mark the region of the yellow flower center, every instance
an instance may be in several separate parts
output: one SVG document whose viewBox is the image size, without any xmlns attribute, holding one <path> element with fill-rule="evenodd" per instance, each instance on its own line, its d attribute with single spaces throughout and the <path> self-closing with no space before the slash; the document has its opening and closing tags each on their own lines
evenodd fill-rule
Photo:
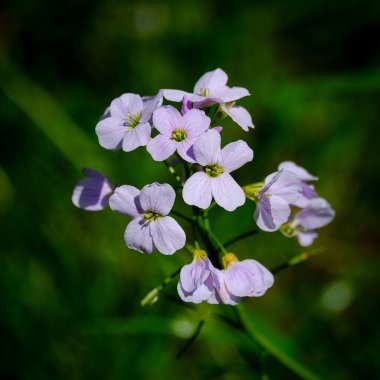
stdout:
<svg viewBox="0 0 380 380">
<path fill-rule="evenodd" d="M 205 171 L 207 175 L 214 178 L 214 177 L 218 177 L 224 172 L 223 168 L 218 165 L 218 164 L 213 163 L 211 164 L 210 164 L 205 167 Z"/>
<path fill-rule="evenodd" d="M 144 217 L 145 221 L 149 223 L 154 221 L 160 218 L 161 216 L 161 214 L 151 211 L 147 210 L 143 215 L 143 219 Z"/>
<path fill-rule="evenodd" d="M 186 139 L 187 137 L 187 135 L 185 131 L 179 128 L 175 128 L 177 129 L 174 129 L 171 135 L 171 139 L 176 141 L 179 142 L 180 142 Z"/>
</svg>

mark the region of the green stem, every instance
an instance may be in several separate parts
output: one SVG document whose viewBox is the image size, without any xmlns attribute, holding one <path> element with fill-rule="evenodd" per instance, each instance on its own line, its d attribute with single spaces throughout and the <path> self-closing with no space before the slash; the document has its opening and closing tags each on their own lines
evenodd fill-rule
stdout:
<svg viewBox="0 0 380 380">
<path fill-rule="evenodd" d="M 196 329 L 193 335 L 188 339 L 184 345 L 177 354 L 176 357 L 176 359 L 180 359 L 182 355 L 183 355 L 196 339 L 199 335 L 205 322 L 205 321 L 203 318 L 198 324 Z"/>
<path fill-rule="evenodd" d="M 225 243 L 224 246 L 227 247 L 245 238 L 256 234 L 260 232 L 257 228 L 256 230 L 253 230 L 243 233 L 240 235 L 234 238 L 233 238 Z"/>
<path fill-rule="evenodd" d="M 172 166 L 165 160 L 166 161 L 163 161 L 166 166 L 171 174 L 175 177 L 176 181 L 181 185 L 181 189 L 183 187 L 184 183 L 181 178 L 180 175 L 178 175 L 174 167 Z"/>
</svg>

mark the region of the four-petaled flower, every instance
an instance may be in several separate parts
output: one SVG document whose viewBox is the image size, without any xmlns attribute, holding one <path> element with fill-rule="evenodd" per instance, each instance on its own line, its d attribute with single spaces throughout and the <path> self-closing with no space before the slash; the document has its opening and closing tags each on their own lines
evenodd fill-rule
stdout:
<svg viewBox="0 0 380 380">
<path fill-rule="evenodd" d="M 201 135 L 193 146 L 193 151 L 196 162 L 202 166 L 202 170 L 197 172 L 190 177 L 186 182 L 183 189 L 183 199 L 187 204 L 196 206 L 204 209 L 209 206 L 213 196 L 217 204 L 229 211 L 232 211 L 245 203 L 245 195 L 243 190 L 235 181 L 229 173 L 239 168 L 246 163 L 253 159 L 253 151 L 244 141 L 240 140 L 227 145 L 221 150 L 221 138 L 219 133 L 212 129 Z"/>
<path fill-rule="evenodd" d="M 200 108 L 207 107 L 215 103 L 219 103 L 224 112 L 232 118 L 243 130 L 248 131 L 249 127 L 254 128 L 249 112 L 244 108 L 236 105 L 233 103 L 237 100 L 250 95 L 247 89 L 240 87 L 227 87 L 228 76 L 222 69 L 218 68 L 217 69 L 206 73 L 196 82 L 193 93 L 189 93 L 181 90 L 165 89 L 163 91 L 163 96 L 168 100 L 176 102 L 181 102 L 186 95 L 186 108 L 189 101 L 194 103 L 194 108 Z"/>
<path fill-rule="evenodd" d="M 146 97 L 142 99 L 139 95 L 129 93 L 125 94 L 114 100 L 101 118 L 96 127 L 96 132 L 101 146 L 107 149 L 117 149 L 121 147 L 124 151 L 128 152 L 133 150 L 140 146 L 144 146 L 148 143 L 152 129 L 150 123 L 151 118 L 154 111 L 162 102 L 162 93 L 160 92 L 154 97 Z"/>
<path fill-rule="evenodd" d="M 296 201 L 299 198 L 301 190 L 301 178 L 292 172 L 285 170 L 280 170 L 280 171 L 273 173 L 266 177 L 264 185 L 258 194 L 255 200 L 257 204 L 254 217 L 258 226 L 265 231 L 275 231 L 288 220 L 291 212 L 290 205 Z"/>
<path fill-rule="evenodd" d="M 182 116 L 178 110 L 171 106 L 165 106 L 156 110 L 153 115 L 153 124 L 160 133 L 149 142 L 147 148 L 148 151 L 156 161 L 162 161 L 167 159 L 177 150 L 179 155 L 185 160 L 189 162 L 194 162 L 191 150 L 192 146 L 199 136 L 209 128 L 210 120 L 203 111 L 196 109 L 190 109 Z"/>
<path fill-rule="evenodd" d="M 72 202 L 77 207 L 89 211 L 98 211 L 104 209 L 108 204 L 109 198 L 113 192 L 114 187 L 107 177 L 93 169 L 86 168 L 82 171 L 87 178 L 80 180 L 74 189 L 72 196 Z"/>
<path fill-rule="evenodd" d="M 180 279 L 177 286 L 178 293 L 183 301 L 197 303 L 204 301 L 208 301 L 213 295 L 214 289 L 217 285 L 217 269 L 214 268 L 205 251 L 198 249 L 194 250 L 194 258 L 192 263 L 182 267 L 180 274 Z"/>
<path fill-rule="evenodd" d="M 175 193 L 171 185 L 165 184 L 154 183 L 149 185 L 144 186 L 141 191 L 132 186 L 126 185 L 116 188 L 114 193 L 109 200 L 110 208 L 115 211 L 129 216 L 133 218 L 126 228 L 124 238 L 128 247 L 144 253 L 151 253 L 156 249 L 161 253 L 169 255 L 184 247 L 186 239 L 185 233 L 179 224 L 171 217 L 168 214 L 172 208 L 175 198 Z"/>
</svg>

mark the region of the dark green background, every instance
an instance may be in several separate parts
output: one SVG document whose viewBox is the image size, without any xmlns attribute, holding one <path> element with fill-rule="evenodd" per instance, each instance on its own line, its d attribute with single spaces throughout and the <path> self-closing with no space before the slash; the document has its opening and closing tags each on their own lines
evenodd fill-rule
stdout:
<svg viewBox="0 0 380 380">
<path fill-rule="evenodd" d="M 313 246 L 326 248 L 324 253 L 295 268 L 277 274 L 274 287 L 262 298 L 243 300 L 251 319 L 264 324 L 273 336 L 286 340 L 285 350 L 296 344 L 304 362 L 327 379 L 375 378 L 380 376 L 379 281 L 380 263 L 377 250 L 379 196 L 378 183 L 378 142 L 380 87 L 379 1 L 272 1 L 220 2 L 204 1 L 132 2 L 96 0 L 68 1 L 3 1 L 0 12 L 0 204 L 1 378 L 40 379 L 259 379 L 264 371 L 273 379 L 298 378 L 271 356 L 259 359 L 251 342 L 243 334 L 207 316 L 210 311 L 232 313 L 221 306 L 186 308 L 178 301 L 174 281 L 154 307 L 140 308 L 140 299 L 169 273 L 192 259 L 185 251 L 168 257 L 156 253 L 150 256 L 127 250 L 122 237 L 128 219 L 109 210 L 89 214 L 71 205 L 71 191 L 81 176 L 80 167 L 91 166 L 109 175 L 115 184 L 129 184 L 140 187 L 153 182 L 172 182 L 163 164 L 153 161 L 143 147 L 131 153 L 104 151 L 98 144 L 94 129 L 97 120 L 111 100 L 126 91 L 150 96 L 163 87 L 191 90 L 196 80 L 205 72 L 221 66 L 229 75 L 229 84 L 247 87 L 253 95 L 239 102 L 251 111 L 256 128 L 247 134 L 227 120 L 223 134 L 224 142 L 246 138 L 255 153 L 255 159 L 233 175 L 242 185 L 261 180 L 284 160 L 294 160 L 320 178 L 316 190 L 330 202 L 338 214 L 332 224 L 322 230 Z M 270 268 L 303 251 L 296 242 L 277 233 L 260 234 L 234 246 L 234 251 L 240 258 L 254 257 Z M 218 208 L 211 213 L 212 227 L 223 241 L 253 227 L 253 204 L 249 202 L 232 214 Z M 200 336 L 179 361 L 174 357 L 202 316 L 208 319 Z M 175 208 L 181 208 L 179 196 Z"/>
</svg>

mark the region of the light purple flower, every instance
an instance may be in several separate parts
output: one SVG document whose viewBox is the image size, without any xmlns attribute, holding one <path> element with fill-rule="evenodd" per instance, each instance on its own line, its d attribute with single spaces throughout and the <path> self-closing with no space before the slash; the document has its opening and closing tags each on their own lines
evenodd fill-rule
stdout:
<svg viewBox="0 0 380 380">
<path fill-rule="evenodd" d="M 108 204 L 109 198 L 113 192 L 114 188 L 106 176 L 90 168 L 86 168 L 82 171 L 87 178 L 81 180 L 74 189 L 72 197 L 72 202 L 76 207 L 90 211 L 98 211 L 104 209 Z"/>
<path fill-rule="evenodd" d="M 221 107 L 224 112 L 229 116 L 230 116 L 232 120 L 240 126 L 244 131 L 248 132 L 250 127 L 251 128 L 255 128 L 254 127 L 251 116 L 247 110 L 244 107 L 238 106 L 233 103 L 224 103 L 226 104 L 221 104 Z"/>
<path fill-rule="evenodd" d="M 142 188 L 141 192 L 136 188 L 132 186 L 126 185 L 116 188 L 109 201 L 111 209 L 120 213 L 130 216 L 132 220 L 127 226 L 124 237 L 128 247 L 144 253 L 152 253 L 155 249 L 164 254 L 171 254 L 184 247 L 186 239 L 184 231 L 174 219 L 168 215 L 174 203 L 175 197 L 175 193 L 173 189 L 170 185 L 166 184 L 153 183 Z"/>
<path fill-rule="evenodd" d="M 293 204 L 298 207 L 302 208 L 307 206 L 311 199 L 319 197 L 315 190 L 313 185 L 312 185 L 307 182 L 318 180 L 318 177 L 312 175 L 305 169 L 297 165 L 291 161 L 285 161 L 278 166 L 278 170 L 282 170 L 282 169 L 290 171 L 296 174 L 300 177 L 302 181 L 301 186 L 301 195 Z"/>
<path fill-rule="evenodd" d="M 217 280 L 217 271 L 209 260 L 205 251 L 198 249 L 194 251 L 194 259 L 192 263 L 184 266 L 181 270 L 180 275 L 180 279 L 177 286 L 178 293 L 183 301 L 197 303 L 208 300 L 212 297 Z"/>
<path fill-rule="evenodd" d="M 275 231 L 290 218 L 290 204 L 293 204 L 297 200 L 300 195 L 301 189 L 301 179 L 298 175 L 286 170 L 281 170 L 266 177 L 265 182 L 256 200 L 257 204 L 254 217 L 259 228 L 265 231 Z"/>
<path fill-rule="evenodd" d="M 187 204 L 196 206 L 204 209 L 209 206 L 213 197 L 218 205 L 224 208 L 228 211 L 232 211 L 245 203 L 245 197 L 244 192 L 240 186 L 235 182 L 230 173 L 253 159 L 253 152 L 245 142 L 241 140 L 230 143 L 221 150 L 221 138 L 219 133 L 215 130 L 211 129 L 201 135 L 197 141 L 193 144 L 193 151 L 196 162 L 200 164 L 203 168 L 191 176 L 186 182 L 183 189 L 183 199 Z"/>
<path fill-rule="evenodd" d="M 301 246 L 309 246 L 317 236 L 315 230 L 329 224 L 335 216 L 335 212 L 324 198 L 315 198 L 310 201 L 308 205 L 295 214 L 294 218 L 290 225 L 294 230 L 294 232 Z"/>
<path fill-rule="evenodd" d="M 133 150 L 140 146 L 145 146 L 149 141 L 151 130 L 150 120 L 155 109 L 162 104 L 162 93 L 160 92 L 154 97 L 145 97 L 142 99 L 139 95 L 128 93 L 121 96 L 112 101 L 110 107 L 106 109 L 105 113 L 101 118 L 96 127 L 96 131 L 100 145 L 105 148 L 114 150 L 121 147 L 124 151 L 128 152 Z"/>
<path fill-rule="evenodd" d="M 215 290 L 215 299 L 217 303 L 222 303 L 236 305 L 242 297 L 258 297 L 263 295 L 274 283 L 274 276 L 265 267 L 255 260 L 249 259 L 239 262 L 235 255 L 230 253 L 223 257 L 223 262 L 225 269 L 218 272 L 218 282 L 219 288 Z"/>
<path fill-rule="evenodd" d="M 149 142 L 147 148 L 148 151 L 156 161 L 162 161 L 167 159 L 176 151 L 185 160 L 189 162 L 195 162 L 191 150 L 194 143 L 203 132 L 207 130 L 210 124 L 210 120 L 203 111 L 196 109 L 189 110 L 182 116 L 178 110 L 171 106 L 163 106 L 155 111 L 153 115 L 153 123 L 155 127 L 160 133 Z"/>
<path fill-rule="evenodd" d="M 187 96 L 191 102 L 198 102 L 211 100 L 215 103 L 229 103 L 244 97 L 250 95 L 247 89 L 240 87 L 233 87 L 231 88 L 227 86 L 228 77 L 226 73 L 218 67 L 216 70 L 205 73 L 195 84 L 193 93 L 189 93 L 181 90 L 163 89 L 163 96 L 168 100 L 176 102 L 181 102 L 184 96 Z M 211 104 L 208 102 L 207 106 Z"/>
</svg>

